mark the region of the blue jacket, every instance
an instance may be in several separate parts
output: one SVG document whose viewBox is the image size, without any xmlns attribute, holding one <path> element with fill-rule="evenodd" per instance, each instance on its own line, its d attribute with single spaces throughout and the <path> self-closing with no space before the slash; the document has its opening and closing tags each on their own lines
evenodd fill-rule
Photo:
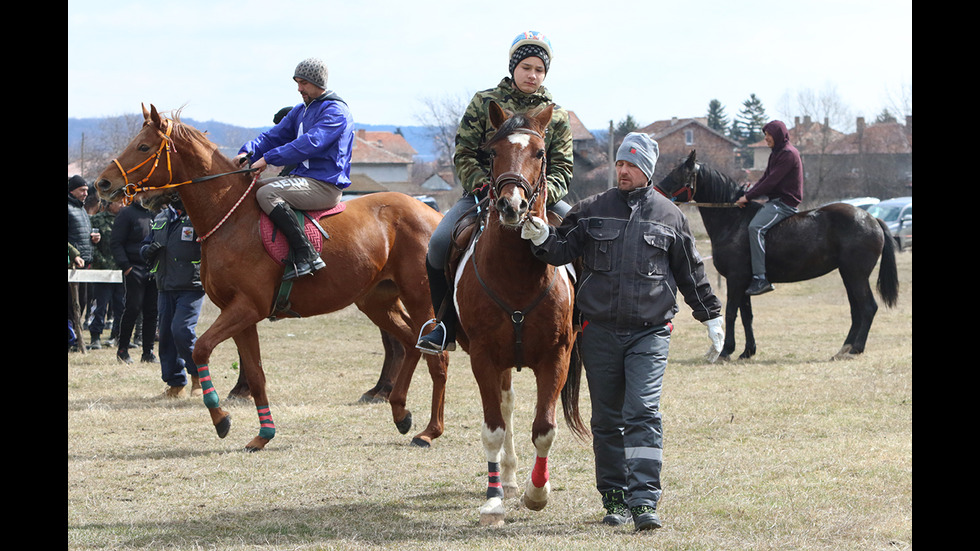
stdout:
<svg viewBox="0 0 980 551">
<path fill-rule="evenodd" d="M 354 123 L 348 106 L 337 96 L 330 91 L 306 105 L 302 103 L 294 107 L 276 126 L 243 145 L 238 154 L 251 152 L 254 159 L 264 158 L 269 165 L 284 167 L 294 165 L 292 175 L 308 177 L 333 184 L 342 189 L 350 185 L 350 163 L 354 140 Z"/>
</svg>

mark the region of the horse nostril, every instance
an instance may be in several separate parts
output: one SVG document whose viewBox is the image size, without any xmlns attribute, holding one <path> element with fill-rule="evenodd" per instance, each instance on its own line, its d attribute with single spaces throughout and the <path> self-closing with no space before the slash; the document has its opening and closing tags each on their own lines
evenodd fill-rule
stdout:
<svg viewBox="0 0 980 551">
<path fill-rule="evenodd" d="M 97 189 L 98 189 L 102 191 L 108 191 L 111 186 L 111 182 L 110 182 L 106 179 L 100 179 L 96 184 Z"/>
</svg>

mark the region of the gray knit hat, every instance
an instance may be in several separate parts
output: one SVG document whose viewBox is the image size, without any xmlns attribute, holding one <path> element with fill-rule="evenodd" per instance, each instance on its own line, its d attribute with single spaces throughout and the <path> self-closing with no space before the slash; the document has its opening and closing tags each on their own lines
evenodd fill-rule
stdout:
<svg viewBox="0 0 980 551">
<path fill-rule="evenodd" d="M 652 178 L 659 155 L 659 148 L 658 143 L 645 133 L 635 132 L 630 132 L 625 138 L 617 152 L 616 161 L 623 160 L 631 163 L 640 168 L 643 173 L 647 176 L 648 181 Z"/>
<path fill-rule="evenodd" d="M 294 73 L 294 79 L 300 78 L 309 82 L 322 89 L 327 89 L 327 82 L 328 72 L 327 67 L 322 60 L 315 58 L 309 58 L 300 62 L 297 66 Z"/>
</svg>

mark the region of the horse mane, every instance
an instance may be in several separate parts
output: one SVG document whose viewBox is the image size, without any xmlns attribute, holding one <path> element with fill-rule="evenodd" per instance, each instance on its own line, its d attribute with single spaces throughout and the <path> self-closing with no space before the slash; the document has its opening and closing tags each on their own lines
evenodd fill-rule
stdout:
<svg viewBox="0 0 980 551">
<path fill-rule="evenodd" d="M 716 169 L 710 167 L 704 163 L 697 163 L 697 174 L 698 188 L 706 193 L 710 196 L 707 202 L 734 202 L 744 191 L 745 185 L 740 184 L 732 178 Z"/>
</svg>

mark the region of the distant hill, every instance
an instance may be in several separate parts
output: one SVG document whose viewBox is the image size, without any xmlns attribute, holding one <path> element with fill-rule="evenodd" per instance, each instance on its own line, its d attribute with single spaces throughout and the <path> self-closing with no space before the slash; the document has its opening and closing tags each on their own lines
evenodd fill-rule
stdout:
<svg viewBox="0 0 980 551">
<path fill-rule="evenodd" d="M 202 131 L 206 131 L 210 140 L 226 151 L 237 151 L 243 142 L 272 127 L 251 128 L 241 127 L 215 121 L 202 122 L 187 118 L 183 121 Z M 394 131 L 399 130 L 412 147 L 418 152 L 417 158 L 421 161 L 427 162 L 435 159 L 435 148 L 427 127 L 419 126 L 372 125 L 356 124 L 356 128 L 371 131 Z M 99 135 L 103 131 L 105 118 L 74 118 L 68 117 L 68 152 L 78 152 L 83 134 L 87 140 Z"/>
</svg>

